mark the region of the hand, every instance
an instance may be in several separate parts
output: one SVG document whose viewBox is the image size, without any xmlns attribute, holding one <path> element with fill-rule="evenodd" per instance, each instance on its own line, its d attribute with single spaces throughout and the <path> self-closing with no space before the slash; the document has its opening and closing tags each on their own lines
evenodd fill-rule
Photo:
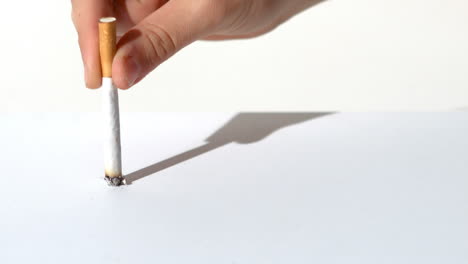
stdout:
<svg viewBox="0 0 468 264">
<path fill-rule="evenodd" d="M 199 39 L 217 40 L 255 37 L 271 30 L 295 14 L 315 4 L 321 0 L 72 0 L 73 9 L 72 18 L 79 36 L 79 42 L 85 69 L 86 86 L 90 88 L 97 88 L 101 86 L 101 76 L 98 39 L 98 19 L 107 16 L 114 16 L 118 19 L 117 27 L 118 41 L 116 54 L 113 63 L 113 79 L 116 86 L 122 89 L 127 89 L 138 82 L 165 60 L 187 45 Z"/>
</svg>

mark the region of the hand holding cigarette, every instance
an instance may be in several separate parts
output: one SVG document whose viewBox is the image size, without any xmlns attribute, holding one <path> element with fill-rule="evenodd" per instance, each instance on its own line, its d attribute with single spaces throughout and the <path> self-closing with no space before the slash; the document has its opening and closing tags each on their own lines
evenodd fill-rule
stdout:
<svg viewBox="0 0 468 264">
<path fill-rule="evenodd" d="M 164 61 L 169 58 L 182 48 L 199 39 L 218 40 L 246 38 L 254 37 L 268 32 L 297 13 L 315 4 L 321 0 L 149 0 L 72 0 L 73 8 L 72 17 L 79 36 L 79 40 L 85 71 L 86 86 L 90 88 L 100 88 L 102 75 L 99 54 L 99 46 L 97 21 L 102 17 L 116 17 L 119 22 L 117 26 L 118 41 L 117 48 L 112 67 L 112 75 L 115 85 L 122 89 L 128 89 L 142 79 Z"/>
</svg>

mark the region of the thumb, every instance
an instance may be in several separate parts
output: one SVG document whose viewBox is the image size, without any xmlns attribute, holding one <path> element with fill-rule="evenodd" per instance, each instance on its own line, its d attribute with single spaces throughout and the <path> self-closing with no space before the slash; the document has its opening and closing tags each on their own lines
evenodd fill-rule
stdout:
<svg viewBox="0 0 468 264">
<path fill-rule="evenodd" d="M 182 48 L 196 40 L 213 32 L 221 21 L 222 17 L 222 12 L 217 12 L 216 9 L 223 10 L 215 4 L 221 1 L 201 0 L 197 1 L 187 0 L 172 0 L 150 15 L 129 31 L 122 37 L 117 46 L 117 51 L 113 63 L 113 79 L 116 86 L 122 89 L 127 89 L 139 81 L 164 61 L 173 55 Z"/>
</svg>

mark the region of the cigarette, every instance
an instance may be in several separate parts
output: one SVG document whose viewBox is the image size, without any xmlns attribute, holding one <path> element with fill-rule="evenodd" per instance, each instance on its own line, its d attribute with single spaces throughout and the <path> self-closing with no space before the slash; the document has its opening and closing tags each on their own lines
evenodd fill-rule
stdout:
<svg viewBox="0 0 468 264">
<path fill-rule="evenodd" d="M 113 17 L 105 17 L 100 19 L 99 24 L 99 42 L 102 76 L 102 102 L 104 118 L 104 150 L 105 180 L 112 186 L 117 186 L 125 184 L 122 174 L 121 155 L 120 128 L 119 113 L 118 92 L 112 81 L 112 63 L 116 48 L 116 19 Z"/>
</svg>

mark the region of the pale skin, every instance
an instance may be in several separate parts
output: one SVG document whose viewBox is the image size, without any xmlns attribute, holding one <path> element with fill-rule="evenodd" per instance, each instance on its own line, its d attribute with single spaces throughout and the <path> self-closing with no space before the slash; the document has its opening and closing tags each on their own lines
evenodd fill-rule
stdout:
<svg viewBox="0 0 468 264">
<path fill-rule="evenodd" d="M 296 14 L 319 2 L 321 0 L 72 0 L 72 19 L 77 30 L 79 38 L 79 42 L 85 70 L 85 83 L 88 88 L 97 88 L 101 86 L 101 70 L 100 66 L 97 23 L 100 17 L 113 16 L 118 19 L 118 39 L 117 50 L 113 63 L 112 77 L 115 85 L 122 89 L 128 89 L 137 83 L 164 61 L 189 44 L 200 39 L 213 40 L 221 40 L 256 37 L 270 31 Z"/>
</svg>

